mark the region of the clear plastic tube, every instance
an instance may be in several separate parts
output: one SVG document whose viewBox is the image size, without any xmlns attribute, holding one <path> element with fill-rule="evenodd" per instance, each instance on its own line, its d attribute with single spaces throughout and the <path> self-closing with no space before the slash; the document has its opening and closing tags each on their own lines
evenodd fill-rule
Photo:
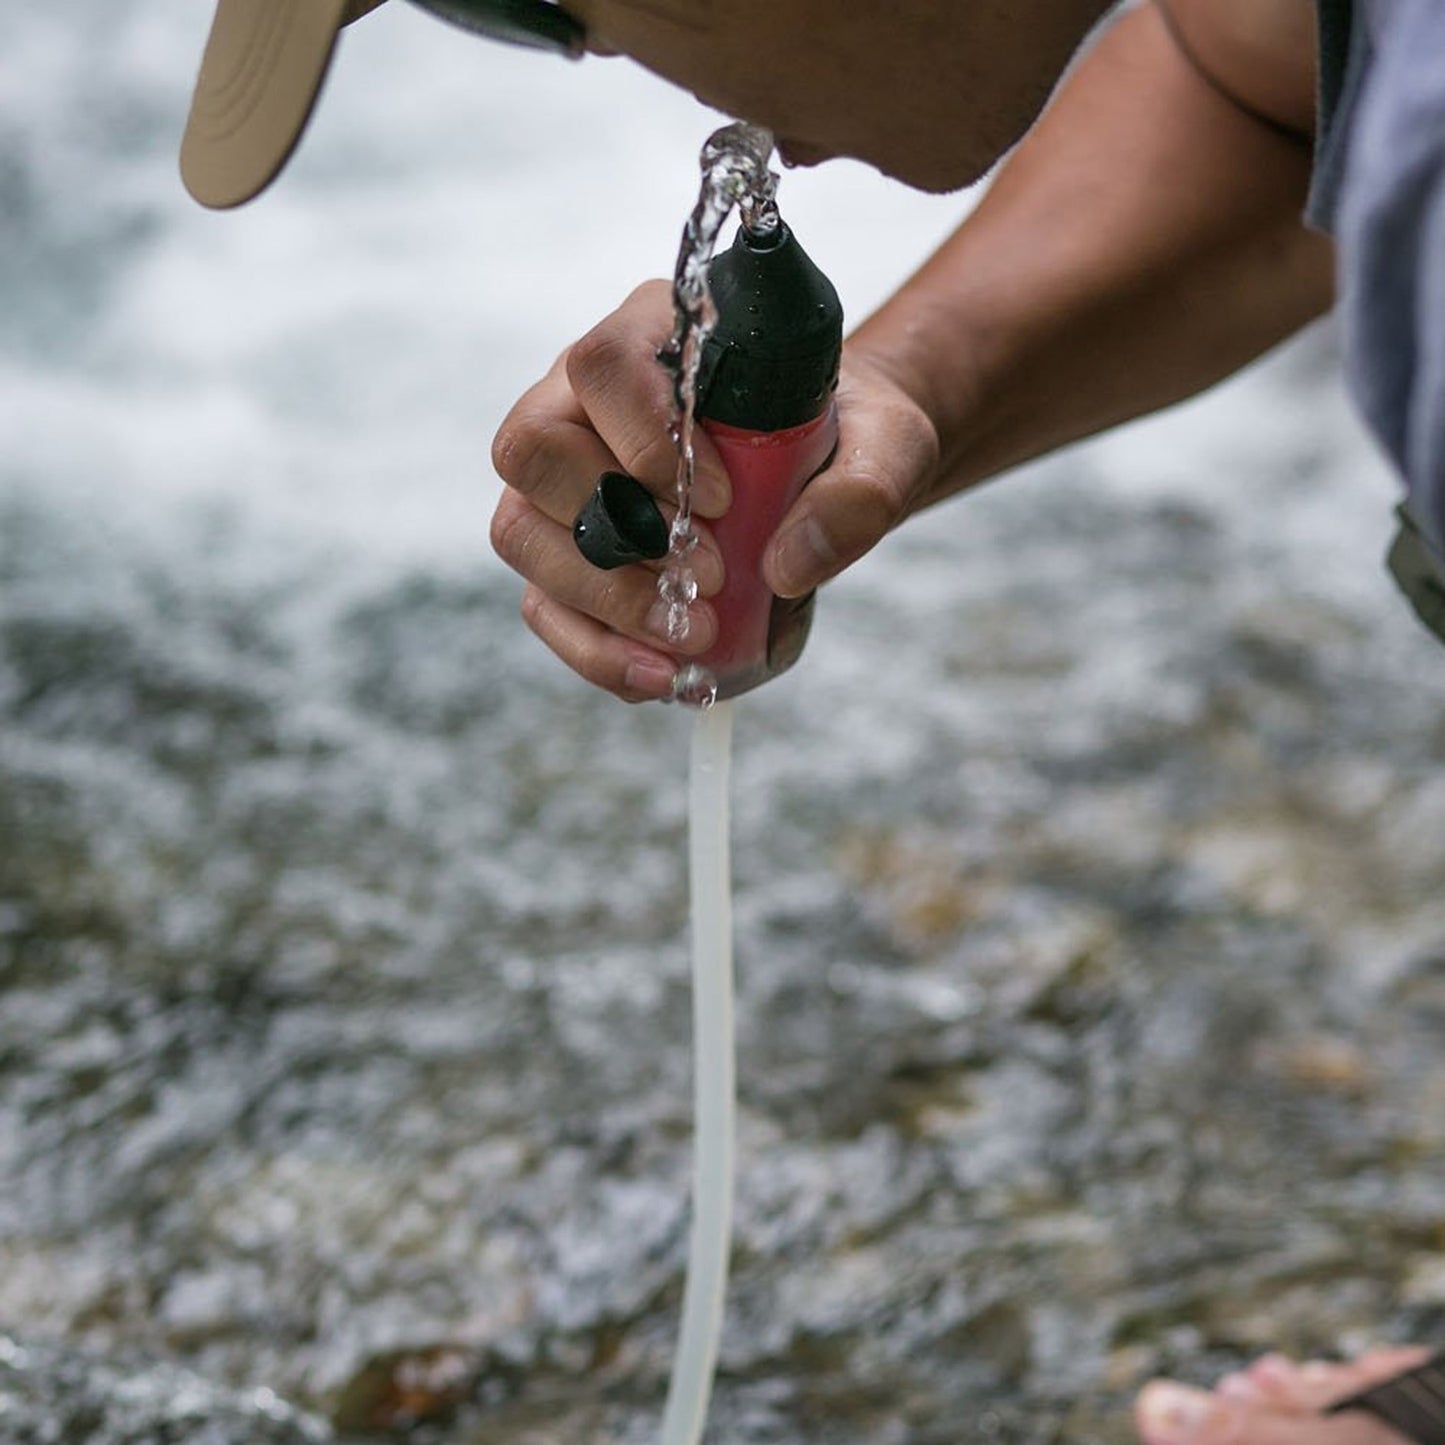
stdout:
<svg viewBox="0 0 1445 1445">
<path fill-rule="evenodd" d="M 733 704 L 724 701 L 697 714 L 692 739 L 689 784 L 689 862 L 691 905 L 694 1036 L 694 1158 L 691 1231 L 681 1330 L 662 1426 L 662 1445 L 698 1445 L 705 1424 L 722 1326 L 731 1241 L 735 1124 L 735 1069 L 729 819 L 729 787 Z"/>
</svg>

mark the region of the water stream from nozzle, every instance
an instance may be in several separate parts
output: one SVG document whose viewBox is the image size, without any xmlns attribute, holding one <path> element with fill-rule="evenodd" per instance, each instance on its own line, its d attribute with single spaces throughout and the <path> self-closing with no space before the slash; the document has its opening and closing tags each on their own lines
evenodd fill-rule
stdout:
<svg viewBox="0 0 1445 1445">
<path fill-rule="evenodd" d="M 781 225 L 774 198 L 779 175 L 768 166 L 774 144 L 772 133 L 764 128 L 739 122 L 717 130 L 706 142 L 699 157 L 702 179 L 698 199 L 684 229 L 673 277 L 674 331 L 657 357 L 673 376 L 674 434 L 678 458 L 676 478 L 677 512 L 671 527 L 668 556 L 657 586 L 668 609 L 668 636 L 675 646 L 687 639 L 690 604 L 697 598 L 697 584 L 689 557 L 698 540 L 692 524 L 692 496 L 695 467 L 694 440 L 698 379 L 704 347 L 718 319 L 708 287 L 707 273 L 722 228 L 735 205 L 743 226 L 752 236 L 769 236 Z M 716 696 L 716 679 L 698 666 L 683 666 L 674 681 L 674 698 L 695 706 L 710 707 Z"/>
</svg>

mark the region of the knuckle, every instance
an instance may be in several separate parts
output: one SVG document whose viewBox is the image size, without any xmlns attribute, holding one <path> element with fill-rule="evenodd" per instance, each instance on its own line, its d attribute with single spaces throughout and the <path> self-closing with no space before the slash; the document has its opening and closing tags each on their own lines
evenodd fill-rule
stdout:
<svg viewBox="0 0 1445 1445">
<path fill-rule="evenodd" d="M 647 400 L 640 398 L 612 441 L 613 451 L 627 472 L 663 496 L 676 478 L 677 452 L 671 428 L 672 419 L 670 407 L 663 392 L 660 388 L 655 396 Z M 656 379 L 661 383 L 660 369 Z"/>
<path fill-rule="evenodd" d="M 636 436 L 620 446 L 621 457 L 628 472 L 640 480 L 659 486 L 671 480 L 676 467 L 677 449 L 661 418 L 653 418 L 646 427 L 640 427 Z"/>
<path fill-rule="evenodd" d="M 883 528 L 890 527 L 904 511 L 904 498 L 899 473 L 871 459 L 865 460 L 859 459 L 850 470 L 854 506 L 860 515 Z"/>
<path fill-rule="evenodd" d="M 618 574 L 613 570 L 601 574 L 595 581 L 592 597 L 592 610 L 597 617 L 604 618 L 612 615 L 615 611 L 619 593 Z"/>
<path fill-rule="evenodd" d="M 625 568 L 601 574 L 593 601 L 593 611 L 595 616 L 612 624 L 625 624 L 634 621 L 632 614 L 637 610 L 631 603 L 630 569 Z"/>
<path fill-rule="evenodd" d="M 670 308 L 671 283 L 661 278 L 653 278 L 638 284 L 624 302 L 623 310 L 645 310 L 650 313 L 666 316 Z"/>
<path fill-rule="evenodd" d="M 633 358 L 635 347 L 613 318 L 608 318 L 575 342 L 567 354 L 566 374 L 573 391 L 585 402 L 590 397 L 604 396 L 616 389 L 618 374 Z"/>
<path fill-rule="evenodd" d="M 490 541 L 496 555 L 516 571 L 525 575 L 527 561 L 537 535 L 537 515 L 529 505 L 513 502 L 505 495 L 493 514 L 490 530 Z"/>
<path fill-rule="evenodd" d="M 610 692 L 617 692 L 623 686 L 618 668 L 614 666 L 602 639 L 586 642 L 580 649 L 573 662 L 574 670 L 589 683 Z"/>
<path fill-rule="evenodd" d="M 931 476 L 941 464 L 942 448 L 937 429 L 921 408 L 911 404 L 899 406 L 903 416 L 900 427 L 910 451 L 913 468 L 916 474 Z"/>
<path fill-rule="evenodd" d="M 498 430 L 491 445 L 491 460 L 495 473 L 511 486 L 519 474 L 519 463 L 525 459 L 526 447 L 524 436 L 524 428 L 508 419 Z"/>
<path fill-rule="evenodd" d="M 633 294 L 636 300 L 586 334 L 569 351 L 566 364 L 567 381 L 621 465 L 639 479 L 652 484 L 665 484 L 672 474 L 674 453 L 670 430 L 671 417 L 668 384 L 655 356 L 666 331 L 652 323 L 661 294 L 653 282 Z"/>
<path fill-rule="evenodd" d="M 880 535 L 910 513 L 916 498 L 930 486 L 940 464 L 941 448 L 937 432 L 922 411 L 910 402 L 892 399 L 881 402 L 868 420 L 873 443 L 855 448 L 845 465 L 852 505 Z"/>
<path fill-rule="evenodd" d="M 537 413 L 512 413 L 499 430 L 492 445 L 492 463 L 499 477 L 510 486 L 522 491 L 533 490 L 556 466 L 564 445 L 564 428 L 558 421 Z"/>
<path fill-rule="evenodd" d="M 917 473 L 929 470 L 937 465 L 941 450 L 936 429 L 921 408 L 910 400 L 895 396 L 880 402 L 876 425 L 879 433 L 890 438 L 890 446 L 906 473 Z"/>
</svg>

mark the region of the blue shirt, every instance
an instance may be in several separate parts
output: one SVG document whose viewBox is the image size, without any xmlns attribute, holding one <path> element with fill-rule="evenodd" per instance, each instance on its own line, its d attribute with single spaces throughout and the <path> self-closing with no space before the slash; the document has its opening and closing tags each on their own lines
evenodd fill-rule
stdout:
<svg viewBox="0 0 1445 1445">
<path fill-rule="evenodd" d="M 1340 312 L 1346 379 L 1351 395 L 1406 482 L 1407 500 L 1402 512 L 1403 535 L 1391 555 L 1391 568 L 1424 619 L 1439 632 L 1445 623 L 1445 0 L 1319 0 L 1321 52 L 1320 117 L 1309 217 L 1334 235 L 1339 247 Z"/>
</svg>

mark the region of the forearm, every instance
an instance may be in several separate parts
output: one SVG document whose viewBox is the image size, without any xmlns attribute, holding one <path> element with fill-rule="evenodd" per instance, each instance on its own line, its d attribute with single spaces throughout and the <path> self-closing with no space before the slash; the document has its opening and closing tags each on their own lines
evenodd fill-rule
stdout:
<svg viewBox="0 0 1445 1445">
<path fill-rule="evenodd" d="M 1252 359 L 1330 306 L 1333 260 L 1328 241 L 1306 230 L 1300 218 L 1311 168 L 1308 148 L 1232 105 L 1185 60 L 1152 6 L 1115 23 L 1066 83 L 1044 117 L 1004 166 L 978 209 L 908 284 L 853 334 L 851 349 L 891 375 L 933 420 L 940 442 L 940 467 L 920 506 L 1031 457 L 1200 391 Z"/>
</svg>

